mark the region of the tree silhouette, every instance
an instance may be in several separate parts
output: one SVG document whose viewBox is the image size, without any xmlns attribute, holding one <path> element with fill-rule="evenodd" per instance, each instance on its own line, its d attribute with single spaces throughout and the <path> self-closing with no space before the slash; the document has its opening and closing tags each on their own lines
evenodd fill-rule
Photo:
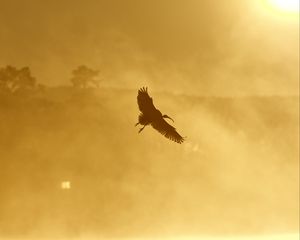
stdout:
<svg viewBox="0 0 300 240">
<path fill-rule="evenodd" d="M 0 89 L 12 92 L 14 92 L 18 90 L 31 89 L 35 87 L 35 83 L 36 81 L 34 77 L 31 74 L 29 67 L 24 67 L 19 70 L 16 68 L 12 66 L 9 65 L 4 68 L 0 68 Z"/>
<path fill-rule="evenodd" d="M 13 91 L 14 91 L 18 89 L 31 89 L 35 87 L 35 83 L 36 81 L 34 77 L 32 77 L 30 70 L 28 67 L 22 67 L 18 72 L 17 79 L 16 77 L 12 84 Z"/>
<path fill-rule="evenodd" d="M 93 70 L 89 68 L 84 65 L 82 65 L 73 70 L 72 72 L 73 76 L 71 79 L 71 81 L 74 87 L 85 88 L 89 86 L 89 85 L 93 85 L 97 87 L 99 87 L 99 83 L 98 81 L 94 79 L 99 73 L 99 71 Z"/>
<path fill-rule="evenodd" d="M 9 65 L 4 68 L 0 68 L 0 89 L 3 90 L 7 91 L 11 91 L 13 83 L 17 77 L 18 73 L 18 71 L 16 68 Z"/>
</svg>

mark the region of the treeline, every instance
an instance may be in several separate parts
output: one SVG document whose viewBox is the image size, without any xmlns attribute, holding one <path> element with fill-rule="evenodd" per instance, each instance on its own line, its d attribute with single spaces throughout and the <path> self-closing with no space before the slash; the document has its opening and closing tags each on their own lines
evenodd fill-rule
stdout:
<svg viewBox="0 0 300 240">
<path fill-rule="evenodd" d="M 33 76 L 31 71 L 29 67 L 23 67 L 19 69 L 13 66 L 8 65 L 5 67 L 0 68 L 0 92 L 7 92 L 12 93 L 21 91 L 32 90 L 45 90 L 46 86 L 37 82 L 35 77 Z M 97 78 L 99 74 L 99 70 L 94 70 L 84 65 L 80 65 L 75 69 L 71 72 L 72 76 L 70 80 L 73 86 L 77 88 L 98 87 L 100 82 Z"/>
</svg>

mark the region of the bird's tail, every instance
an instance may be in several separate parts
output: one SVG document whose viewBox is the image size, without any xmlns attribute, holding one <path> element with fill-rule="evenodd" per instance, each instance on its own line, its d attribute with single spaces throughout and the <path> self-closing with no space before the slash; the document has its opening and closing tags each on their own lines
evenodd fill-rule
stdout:
<svg viewBox="0 0 300 240">
<path fill-rule="evenodd" d="M 149 124 L 149 122 L 146 117 L 142 112 L 139 116 L 139 122 L 141 125 L 145 125 Z"/>
</svg>

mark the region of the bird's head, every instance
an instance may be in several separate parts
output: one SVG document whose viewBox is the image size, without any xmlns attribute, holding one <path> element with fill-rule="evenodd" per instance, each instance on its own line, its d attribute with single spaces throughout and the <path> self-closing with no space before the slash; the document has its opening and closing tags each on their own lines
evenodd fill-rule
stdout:
<svg viewBox="0 0 300 240">
<path fill-rule="evenodd" d="M 161 117 L 166 118 L 167 118 L 173 121 L 174 123 L 174 120 L 170 117 L 168 115 L 164 115 Z"/>
</svg>

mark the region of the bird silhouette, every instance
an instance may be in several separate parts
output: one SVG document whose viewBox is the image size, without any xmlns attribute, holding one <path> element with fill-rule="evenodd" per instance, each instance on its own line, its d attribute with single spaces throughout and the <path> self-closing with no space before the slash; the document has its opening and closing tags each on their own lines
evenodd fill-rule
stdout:
<svg viewBox="0 0 300 240">
<path fill-rule="evenodd" d="M 152 98 L 149 96 L 147 87 L 144 87 L 139 89 L 137 99 L 138 106 L 141 113 L 140 114 L 138 118 L 138 122 L 135 126 L 139 125 L 139 124 L 144 126 L 140 128 L 139 133 L 148 125 L 150 125 L 159 132 L 167 138 L 171 140 L 180 144 L 183 143 L 184 139 L 176 130 L 174 127 L 167 123 L 164 119 L 165 118 L 172 120 L 174 122 L 172 118 L 167 115 L 162 115 L 162 114 L 159 110 L 155 108 Z"/>
</svg>

